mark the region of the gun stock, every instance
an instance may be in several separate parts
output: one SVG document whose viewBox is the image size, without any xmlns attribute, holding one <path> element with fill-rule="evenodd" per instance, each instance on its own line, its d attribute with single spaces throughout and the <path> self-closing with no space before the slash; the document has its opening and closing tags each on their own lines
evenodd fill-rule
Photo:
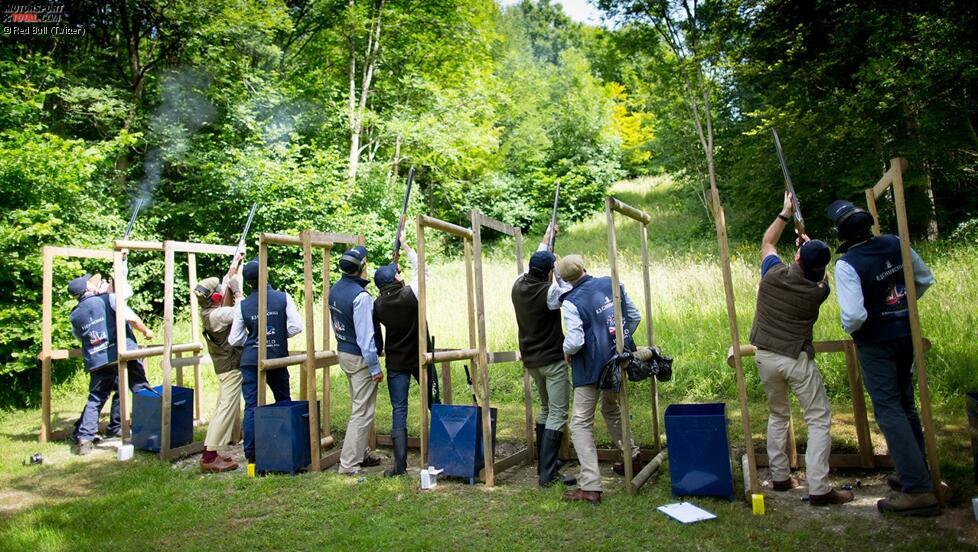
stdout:
<svg viewBox="0 0 978 552">
<path fill-rule="evenodd" d="M 245 248 L 247 236 L 250 230 L 257 207 L 257 203 L 253 203 L 249 212 L 244 228 L 240 237 L 228 271 L 225 275 L 221 284 L 222 306 L 229 306 L 233 304 L 233 297 L 227 292 L 230 280 L 236 273 L 240 267 L 241 261 L 240 257 Z"/>
<path fill-rule="evenodd" d="M 548 251 L 553 252 L 555 247 L 556 233 L 560 188 L 560 184 L 558 181 L 555 192 L 550 225 L 551 232 L 548 244 Z"/>
<path fill-rule="evenodd" d="M 402 208 L 396 234 L 395 235 L 392 253 L 392 264 L 397 264 L 400 253 L 400 236 L 404 228 L 406 217 L 406 213 L 413 184 L 414 173 L 415 169 L 412 165 L 409 170 L 404 198 L 402 204 Z"/>
<path fill-rule="evenodd" d="M 778 134 L 775 128 L 771 128 L 776 150 L 785 180 L 785 187 L 790 195 L 794 213 L 795 227 L 796 233 L 800 236 L 805 234 L 805 230 L 804 219 L 801 212 L 800 203 L 796 194 L 786 162 Z"/>
</svg>

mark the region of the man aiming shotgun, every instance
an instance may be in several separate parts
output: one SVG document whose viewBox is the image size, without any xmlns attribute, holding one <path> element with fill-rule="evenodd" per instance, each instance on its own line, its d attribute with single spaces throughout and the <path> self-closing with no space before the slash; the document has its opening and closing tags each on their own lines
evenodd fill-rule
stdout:
<svg viewBox="0 0 978 552">
<path fill-rule="evenodd" d="M 537 417 L 536 434 L 538 465 L 538 483 L 542 488 L 559 482 L 569 485 L 577 483 L 573 477 L 565 477 L 558 472 L 559 464 L 558 454 L 567 420 L 570 391 L 569 366 L 564 357 L 562 346 L 564 339 L 561 322 L 560 296 L 572 289 L 558 276 L 554 279 L 555 256 L 552 251 L 555 243 L 557 207 L 560 189 L 558 185 L 550 224 L 537 250 L 530 258 L 528 270 L 514 281 L 511 294 L 518 325 L 520 355 L 525 368 L 534 381 L 540 398 L 540 410 Z"/>
<path fill-rule="evenodd" d="M 409 173 L 398 236 L 395 240 L 396 249 L 393 262 L 376 270 L 374 274 L 374 282 L 380 293 L 373 306 L 374 320 L 384 327 L 387 382 L 392 408 L 392 437 L 394 453 L 394 465 L 384 473 L 385 477 L 406 474 L 407 434 L 406 423 L 409 385 L 412 378 L 420 383 L 420 374 L 418 340 L 418 261 L 416 253 L 407 242 L 403 227 L 413 176 L 413 168 Z M 406 253 L 413 272 L 413 279 L 406 286 L 396 264 L 401 249 Z M 436 374 L 433 362 L 423 368 L 429 371 L 428 388 L 429 405 L 440 402 L 436 389 Z M 429 349 L 434 351 L 433 340 L 429 335 Z"/>
<path fill-rule="evenodd" d="M 234 293 L 228 293 L 230 281 L 234 278 L 241 264 L 243 258 L 246 245 L 246 241 L 257 207 L 257 203 L 253 203 L 250 209 L 244 228 L 240 237 L 228 271 L 225 275 L 217 292 L 221 295 L 220 306 L 232 306 L 234 303 Z"/>
</svg>

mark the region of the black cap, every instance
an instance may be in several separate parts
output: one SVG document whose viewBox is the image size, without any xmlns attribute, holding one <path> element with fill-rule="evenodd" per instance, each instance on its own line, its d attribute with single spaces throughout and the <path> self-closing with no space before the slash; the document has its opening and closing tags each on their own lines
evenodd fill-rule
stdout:
<svg viewBox="0 0 978 552">
<path fill-rule="evenodd" d="M 252 259 L 244 265 L 242 272 L 242 276 L 245 281 L 250 282 L 257 282 L 259 278 L 259 264 L 257 259 Z"/>
<path fill-rule="evenodd" d="M 799 259 L 805 276 L 810 280 L 818 282 L 824 278 L 825 272 L 825 268 L 831 258 L 831 253 L 827 244 L 820 240 L 810 240 L 802 245 L 799 250 Z"/>
<path fill-rule="evenodd" d="M 69 293 L 73 296 L 80 299 L 87 291 L 88 285 L 88 281 L 92 276 L 89 272 L 84 275 L 76 278 L 70 281 L 67 288 Z"/>
<path fill-rule="evenodd" d="M 543 250 L 541 251 L 534 252 L 530 258 L 529 263 L 530 270 L 536 272 L 542 276 L 547 276 L 554 267 L 556 260 L 556 256 L 550 251 Z"/>
</svg>

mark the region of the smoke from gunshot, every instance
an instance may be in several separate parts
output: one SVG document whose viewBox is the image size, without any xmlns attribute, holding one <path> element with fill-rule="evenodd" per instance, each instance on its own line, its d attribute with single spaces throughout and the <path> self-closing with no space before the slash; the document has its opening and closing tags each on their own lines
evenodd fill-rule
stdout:
<svg viewBox="0 0 978 552">
<path fill-rule="evenodd" d="M 255 110 L 263 120 L 261 124 L 261 137 L 267 148 L 286 149 L 290 144 L 294 133 L 302 131 L 310 125 L 307 115 L 313 110 L 311 105 L 301 100 L 290 100 L 270 106 L 261 106 Z"/>
<path fill-rule="evenodd" d="M 172 71 L 163 78 L 161 102 L 151 116 L 149 125 L 150 143 L 154 144 L 146 154 L 143 163 L 143 176 L 140 182 L 139 195 L 146 207 L 152 199 L 153 193 L 161 178 L 164 164 L 182 160 L 189 150 L 193 134 L 206 124 L 213 121 L 217 111 L 203 93 L 209 87 L 211 80 L 205 73 L 189 68 L 183 68 Z"/>
</svg>

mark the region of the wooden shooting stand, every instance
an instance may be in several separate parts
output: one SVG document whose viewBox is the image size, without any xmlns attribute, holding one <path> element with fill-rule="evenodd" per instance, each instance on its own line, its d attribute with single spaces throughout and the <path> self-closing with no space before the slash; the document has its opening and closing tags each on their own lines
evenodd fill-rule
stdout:
<svg viewBox="0 0 978 552">
<path fill-rule="evenodd" d="M 329 254 L 335 244 L 363 245 L 365 239 L 361 236 L 304 230 L 299 236 L 262 233 L 259 244 L 258 320 L 263 321 L 267 319 L 268 245 L 301 246 L 303 255 L 304 283 L 305 351 L 276 359 L 267 359 L 267 336 L 265 331 L 258 331 L 258 406 L 266 405 L 266 370 L 286 368 L 295 365 L 301 365 L 300 390 L 300 400 L 308 401 L 309 419 L 310 463 L 308 471 L 322 471 L 339 462 L 340 450 L 324 456 L 322 450 L 333 446 L 335 439 L 331 434 L 330 417 L 330 367 L 338 363 L 337 351 L 330 350 L 330 316 L 328 302 L 330 283 L 329 277 L 330 269 Z M 315 340 L 314 301 L 313 248 L 322 249 L 322 331 L 321 350 L 316 350 Z M 316 370 L 323 368 L 322 417 L 319 412 Z"/>
<path fill-rule="evenodd" d="M 626 204 L 612 197 L 607 197 L 605 207 L 609 245 L 609 261 L 611 272 L 614 306 L 616 349 L 620 355 L 624 350 L 623 312 L 620 279 L 618 268 L 618 249 L 613 213 L 617 212 L 639 223 L 641 228 L 642 266 L 646 337 L 648 346 L 636 354 L 645 361 L 652 356 L 650 348 L 654 346 L 654 340 L 651 305 L 650 261 L 648 247 L 648 225 L 652 218 L 649 214 Z M 621 413 L 622 442 L 624 469 L 624 484 L 629 494 L 634 495 L 659 469 L 667 454 L 661 444 L 659 417 L 659 403 L 656 377 L 651 377 L 652 428 L 655 444 L 655 449 L 641 451 L 646 454 L 652 452 L 654 456 L 640 472 L 635 474 L 633 470 L 631 451 L 627 444 L 631 442 L 630 414 L 627 391 L 628 379 L 623 371 L 618 397 Z"/>
<path fill-rule="evenodd" d="M 911 325 L 926 446 L 934 488 L 940 489 L 939 459 L 936 446 L 923 353 L 931 348 L 930 342 L 921 336 L 909 242 L 909 234 L 903 190 L 902 172 L 908 167 L 905 159 L 893 158 L 889 169 L 875 186 L 866 190 L 867 203 L 875 221 L 874 234 L 879 235 L 879 223 L 875 201 L 892 186 L 902 247 L 903 267 L 907 290 Z M 835 468 L 887 469 L 893 467 L 891 456 L 874 454 L 856 345 L 851 339 L 813 342 L 816 353 L 844 353 L 846 362 L 859 453 L 834 453 L 829 455 L 829 466 Z M 769 456 L 755 454 L 747 417 L 746 396 L 741 358 L 756 354 L 756 348 L 751 344 L 728 349 L 728 364 L 736 369 L 745 429 L 745 452 L 749 473 L 745 473 L 745 486 L 750 488 L 749 492 L 758 492 L 760 486 L 756 473 L 756 466 L 769 466 Z M 726 232 L 718 197 L 714 195 L 716 210 L 720 216 L 717 220 L 719 238 L 720 224 L 724 224 L 721 242 L 721 260 L 724 264 L 725 281 L 730 271 L 729 255 L 726 251 Z M 793 424 L 789 422 L 787 447 L 791 468 L 804 467 L 804 457 L 799 455 L 795 443 Z M 732 336 L 738 336 L 732 286 L 725 286 Z M 939 499 L 943 501 L 943 493 L 937 492 Z"/>
<path fill-rule="evenodd" d="M 123 438 L 124 442 L 130 438 L 130 432 L 127 408 L 128 394 L 126 363 L 130 360 L 147 358 L 153 356 L 162 356 L 161 442 L 159 455 L 162 459 L 171 460 L 201 452 L 205 443 L 201 441 L 195 441 L 177 448 L 170 448 L 171 432 L 172 371 L 177 368 L 177 385 L 183 385 L 183 366 L 194 366 L 194 404 L 195 419 L 200 420 L 201 402 L 200 352 L 204 349 L 200 342 L 173 344 L 174 308 L 174 274 L 176 253 L 186 253 L 188 265 L 188 294 L 191 313 L 191 336 L 200 336 L 200 324 L 197 301 L 193 291 L 197 283 L 196 254 L 212 254 L 233 256 L 237 248 L 230 246 L 172 241 L 157 242 L 124 240 L 113 242 L 114 276 L 115 281 L 122 281 L 123 256 L 125 251 L 161 251 L 164 255 L 164 299 L 163 344 L 130 351 L 126 351 L 125 340 L 119 339 L 118 380 Z M 121 314 L 126 304 L 125 297 L 117 296 L 116 323 L 117 336 L 124 336 L 126 321 Z M 187 352 L 194 353 L 190 358 L 173 358 Z"/>
<path fill-rule="evenodd" d="M 114 257 L 112 250 L 51 246 L 43 246 L 41 250 L 42 260 L 42 347 L 37 359 L 41 360 L 42 376 L 41 397 L 42 401 L 40 430 L 38 435 L 39 443 L 44 444 L 51 440 L 62 440 L 70 436 L 71 430 L 52 430 L 51 417 L 51 385 L 52 361 L 82 357 L 81 349 L 53 349 L 53 264 L 55 258 L 96 259 L 112 262 Z"/>
<path fill-rule="evenodd" d="M 523 366 L 523 381 L 526 448 L 498 461 L 494 461 L 493 455 L 489 387 L 489 365 L 495 363 L 520 361 L 519 351 L 487 353 L 487 348 L 481 234 L 483 226 L 512 237 L 514 241 L 516 264 L 516 274 L 520 275 L 524 272 L 521 229 L 483 215 L 476 208 L 470 212 L 473 250 L 472 261 L 474 270 L 476 321 L 479 354 L 477 358 L 483 402 L 482 415 L 482 428 L 485 469 L 484 478 L 487 486 L 494 486 L 494 475 L 520 463 L 531 464 L 535 458 L 533 410 L 529 371 Z"/>
<path fill-rule="evenodd" d="M 419 363 L 422 367 L 431 363 L 441 363 L 446 404 L 452 404 L 451 376 L 451 361 L 475 360 L 473 367 L 474 391 L 482 408 L 483 450 L 485 467 L 480 476 L 488 487 L 495 486 L 495 474 L 523 462 L 532 462 L 534 457 L 533 448 L 532 406 L 528 373 L 524 372 L 527 448 L 494 462 L 489 399 L 489 383 L 488 366 L 494 363 L 517 362 L 520 356 L 515 352 L 487 352 L 481 241 L 481 228 L 484 226 L 514 237 L 518 274 L 522 272 L 522 235 L 519 229 L 483 215 L 474 209 L 470 214 L 473 230 L 419 214 L 417 221 L 419 348 Z M 467 297 L 466 303 L 468 323 L 469 345 L 467 349 L 440 349 L 429 352 L 427 340 L 427 285 L 425 271 L 425 228 L 435 229 L 463 239 Z M 421 389 L 421 434 L 420 445 L 423 465 L 427 465 L 428 457 L 429 423 L 427 388 L 428 384 L 427 370 L 421 368 L 419 381 Z"/>
</svg>

